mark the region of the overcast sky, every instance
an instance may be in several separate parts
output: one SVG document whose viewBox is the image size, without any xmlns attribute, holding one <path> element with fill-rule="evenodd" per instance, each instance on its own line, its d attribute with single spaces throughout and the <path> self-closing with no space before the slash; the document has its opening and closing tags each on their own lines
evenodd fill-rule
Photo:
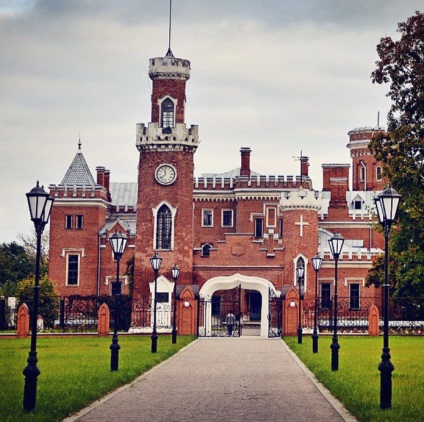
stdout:
<svg viewBox="0 0 424 422">
<path fill-rule="evenodd" d="M 171 45 L 174 56 L 191 60 L 191 78 L 187 85 L 186 123 L 199 125 L 201 143 L 195 155 L 195 174 L 225 172 L 240 166 L 240 147 L 251 147 L 251 169 L 264 174 L 298 175 L 299 162 L 294 159 L 301 151 L 310 158 L 310 173 L 316 190 L 322 187 L 322 163 L 350 163 L 347 132 L 358 126 L 377 126 L 377 115 L 380 111 L 380 125 L 385 125 L 390 102 L 386 97 L 388 86 L 373 85 L 370 78 L 377 57 L 376 46 L 382 36 L 397 37 L 397 25 L 418 10 L 423 0 L 326 0 L 315 1 L 295 0 L 174 0 Z M 148 58 L 164 56 L 168 47 L 169 0 L 0 0 L 0 167 L 2 199 L 0 203 L 0 243 L 16 240 L 18 233 L 28 233 L 32 230 L 25 195 L 38 181 L 46 187 L 60 183 L 77 151 L 78 139 L 81 135 L 82 151 L 95 178 L 95 166 L 101 165 L 111 170 L 111 182 L 136 182 L 138 153 L 135 146 L 135 124 L 150 122 L 151 81 L 148 76 Z"/>
</svg>

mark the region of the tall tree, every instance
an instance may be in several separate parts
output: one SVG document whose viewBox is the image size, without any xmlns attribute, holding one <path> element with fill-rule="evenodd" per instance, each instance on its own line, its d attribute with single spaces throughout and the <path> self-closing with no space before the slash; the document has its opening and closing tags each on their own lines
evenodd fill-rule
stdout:
<svg viewBox="0 0 424 422">
<path fill-rule="evenodd" d="M 376 68 L 371 75 L 372 83 L 391 84 L 387 96 L 393 101 L 387 117 L 388 121 L 388 133 L 377 135 L 370 143 L 370 148 L 376 159 L 382 163 L 384 173 L 393 187 L 403 196 L 399 212 L 399 226 L 392 231 L 391 258 L 394 273 L 392 278 L 394 294 L 400 296 L 424 296 L 424 124 L 424 14 L 417 11 L 414 15 L 398 25 L 399 40 L 394 40 L 390 37 L 382 38 L 376 49 L 380 59 L 376 63 Z M 378 285 L 378 261 L 368 276 L 368 283 Z"/>
<path fill-rule="evenodd" d="M 0 287 L 4 290 L 8 290 L 8 296 L 11 292 L 13 286 L 16 286 L 19 281 L 25 278 L 34 271 L 35 265 L 35 259 L 28 255 L 24 247 L 14 242 L 9 243 L 3 243 L 0 247 Z M 3 295 L 7 295 L 4 291 Z"/>
</svg>

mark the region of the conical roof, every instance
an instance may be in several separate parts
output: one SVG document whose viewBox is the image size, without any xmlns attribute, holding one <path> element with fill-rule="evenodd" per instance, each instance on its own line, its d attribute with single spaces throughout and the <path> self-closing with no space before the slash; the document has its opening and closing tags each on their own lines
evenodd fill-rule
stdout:
<svg viewBox="0 0 424 422">
<path fill-rule="evenodd" d="M 61 183 L 63 185 L 84 185 L 95 186 L 96 184 L 83 155 L 81 151 L 79 150 L 73 160 Z"/>
</svg>

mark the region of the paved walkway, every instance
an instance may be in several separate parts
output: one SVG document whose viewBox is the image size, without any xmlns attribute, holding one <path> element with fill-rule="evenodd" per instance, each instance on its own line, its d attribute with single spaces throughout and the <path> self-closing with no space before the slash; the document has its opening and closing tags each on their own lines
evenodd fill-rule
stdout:
<svg viewBox="0 0 424 422">
<path fill-rule="evenodd" d="M 64 420 L 85 422 L 92 421 L 171 421 L 246 422 L 279 421 L 290 422 L 294 421 L 325 422 L 355 420 L 343 408 L 313 377 L 280 339 L 264 339 L 257 337 L 243 337 L 239 338 L 202 338 L 194 342 L 170 359 L 138 378 L 135 382 L 116 391 L 82 411 L 77 415 Z"/>
</svg>

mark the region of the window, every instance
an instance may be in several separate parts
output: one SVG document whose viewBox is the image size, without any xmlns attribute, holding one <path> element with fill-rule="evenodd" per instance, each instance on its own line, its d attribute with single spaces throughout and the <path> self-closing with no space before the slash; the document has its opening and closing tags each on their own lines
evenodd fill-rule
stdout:
<svg viewBox="0 0 424 422">
<path fill-rule="evenodd" d="M 172 225 L 172 216 L 171 211 L 166 205 L 162 205 L 159 209 L 157 216 L 156 241 L 156 249 L 171 249 Z"/>
<path fill-rule="evenodd" d="M 204 244 L 202 247 L 202 257 L 208 257 L 210 256 L 210 252 L 211 246 L 210 244 Z"/>
<path fill-rule="evenodd" d="M 330 309 L 331 307 L 331 283 L 322 283 L 321 286 L 321 309 Z"/>
<path fill-rule="evenodd" d="M 72 229 L 72 215 L 66 215 L 65 218 L 65 228 L 68 229 Z"/>
<path fill-rule="evenodd" d="M 362 201 L 358 200 L 355 200 L 354 203 L 354 209 L 357 210 L 361 210 L 362 208 Z"/>
<path fill-rule="evenodd" d="M 360 309 L 360 284 L 356 283 L 354 283 L 349 285 L 349 303 L 350 309 Z"/>
<path fill-rule="evenodd" d="M 76 218 L 76 229 L 83 229 L 83 215 L 77 215 Z"/>
<path fill-rule="evenodd" d="M 164 128 L 172 128 L 174 125 L 174 104 L 172 100 L 169 98 L 167 98 L 162 102 L 161 107 L 161 127 Z"/>
<path fill-rule="evenodd" d="M 365 179 L 365 168 L 361 166 L 360 169 L 359 174 L 360 172 L 360 180 L 362 183 Z"/>
<path fill-rule="evenodd" d="M 263 220 L 262 218 L 258 218 L 254 220 L 255 227 L 254 228 L 254 235 L 256 239 L 260 239 L 263 238 Z"/>
<path fill-rule="evenodd" d="M 67 285 L 74 286 L 78 285 L 79 283 L 79 255 L 77 254 L 70 254 L 66 256 L 68 261 L 67 266 Z"/>
<path fill-rule="evenodd" d="M 376 177 L 377 181 L 380 181 L 382 178 L 382 169 L 381 167 L 377 167 L 376 170 Z"/>
<path fill-rule="evenodd" d="M 279 221 L 279 226 L 278 235 L 279 239 L 282 239 L 283 235 L 283 221 L 281 218 Z"/>
<path fill-rule="evenodd" d="M 223 210 L 222 213 L 222 227 L 232 227 L 233 225 L 233 211 L 231 210 Z"/>
<path fill-rule="evenodd" d="M 213 225 L 213 211 L 211 210 L 202 210 L 202 226 L 205 227 L 212 227 Z"/>
</svg>

